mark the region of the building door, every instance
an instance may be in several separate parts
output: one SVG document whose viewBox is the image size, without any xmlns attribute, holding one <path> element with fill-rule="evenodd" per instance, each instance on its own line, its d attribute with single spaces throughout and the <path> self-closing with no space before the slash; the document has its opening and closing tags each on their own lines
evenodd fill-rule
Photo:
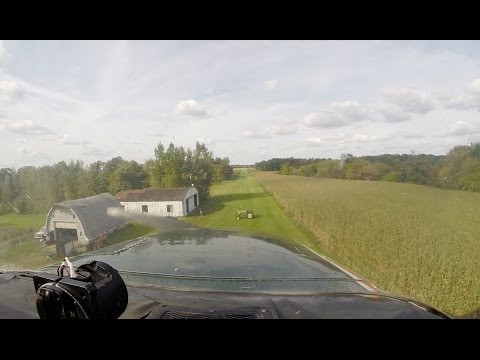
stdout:
<svg viewBox="0 0 480 360">
<path fill-rule="evenodd" d="M 56 245 L 57 255 L 61 257 L 70 256 L 74 248 L 72 243 L 78 241 L 77 228 L 77 222 L 57 221 L 53 221 L 54 229 L 54 236 L 56 241 Z"/>
<path fill-rule="evenodd" d="M 78 240 L 77 231 L 77 224 L 76 222 L 54 221 L 54 226 L 55 236 L 56 240 L 62 242 L 62 243 L 66 243 L 72 241 L 76 241 Z"/>
<path fill-rule="evenodd" d="M 194 197 L 194 207 L 197 207 L 198 203 L 197 198 L 197 194 L 195 194 Z"/>
<path fill-rule="evenodd" d="M 189 212 L 189 199 L 186 199 L 186 211 L 188 215 Z"/>
</svg>

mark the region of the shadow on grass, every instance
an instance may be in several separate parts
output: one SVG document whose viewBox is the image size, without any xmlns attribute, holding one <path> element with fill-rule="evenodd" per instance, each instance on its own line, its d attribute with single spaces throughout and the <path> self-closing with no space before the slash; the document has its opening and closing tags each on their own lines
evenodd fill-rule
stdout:
<svg viewBox="0 0 480 360">
<path fill-rule="evenodd" d="M 187 216 L 192 217 L 202 216 L 199 214 L 200 208 L 205 216 L 206 215 L 219 211 L 225 207 L 225 205 L 215 197 L 203 201 L 198 208 L 195 209 L 192 213 Z"/>
</svg>

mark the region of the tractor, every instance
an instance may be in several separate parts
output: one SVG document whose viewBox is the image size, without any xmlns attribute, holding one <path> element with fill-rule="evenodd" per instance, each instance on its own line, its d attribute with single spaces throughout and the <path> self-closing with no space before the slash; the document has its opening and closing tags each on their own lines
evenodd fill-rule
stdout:
<svg viewBox="0 0 480 360">
<path fill-rule="evenodd" d="M 239 220 L 240 218 L 253 219 L 254 215 L 252 211 L 247 209 L 243 210 L 237 210 L 236 215 L 236 219 Z"/>
</svg>

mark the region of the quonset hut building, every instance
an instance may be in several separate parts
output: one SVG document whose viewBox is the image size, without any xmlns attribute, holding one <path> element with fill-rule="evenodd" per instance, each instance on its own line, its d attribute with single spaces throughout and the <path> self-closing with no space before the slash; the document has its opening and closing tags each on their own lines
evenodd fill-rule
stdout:
<svg viewBox="0 0 480 360">
<path fill-rule="evenodd" d="M 111 194 L 103 193 L 94 196 L 61 202 L 53 205 L 48 214 L 46 220 L 46 239 L 47 243 L 55 242 L 57 246 L 57 252 L 61 257 L 69 254 L 76 244 L 82 244 L 87 246 L 87 249 L 92 249 L 96 242 L 109 233 L 117 229 L 126 223 L 125 219 L 120 217 L 113 217 L 109 215 L 108 210 L 110 208 L 122 209 L 121 204 Z"/>
</svg>

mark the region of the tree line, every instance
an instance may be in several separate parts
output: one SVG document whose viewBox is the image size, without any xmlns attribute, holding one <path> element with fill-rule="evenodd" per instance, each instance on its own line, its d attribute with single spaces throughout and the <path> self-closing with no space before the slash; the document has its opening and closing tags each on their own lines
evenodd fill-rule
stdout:
<svg viewBox="0 0 480 360">
<path fill-rule="evenodd" d="M 107 192 L 113 195 L 123 190 L 153 187 L 171 188 L 195 186 L 199 191 L 200 198 L 204 199 L 208 197 L 208 189 L 211 184 L 232 178 L 233 171 L 228 158 L 214 157 L 212 152 L 204 145 L 197 142 L 194 149 L 178 147 L 171 142 L 166 150 L 161 142 L 154 150 L 154 157 L 141 164 L 133 160 L 128 161 L 120 157 L 115 157 L 107 161 L 97 161 L 87 165 L 81 160 L 67 162 L 63 161 L 50 165 L 37 167 L 27 166 L 16 169 L 12 168 L 0 168 L 0 215 L 16 212 L 21 213 L 39 213 L 48 211 L 54 203 L 85 197 Z"/>
<path fill-rule="evenodd" d="M 445 189 L 473 191 L 480 192 L 480 142 L 464 146 L 455 146 L 445 155 L 413 154 L 384 154 L 380 155 L 355 157 L 351 154 L 343 154 L 341 160 L 328 158 L 320 159 L 276 158 L 256 163 L 255 167 L 260 170 L 276 171 L 280 174 L 287 175 L 297 175 L 324 178 L 402 182 L 433 186 Z"/>
</svg>

